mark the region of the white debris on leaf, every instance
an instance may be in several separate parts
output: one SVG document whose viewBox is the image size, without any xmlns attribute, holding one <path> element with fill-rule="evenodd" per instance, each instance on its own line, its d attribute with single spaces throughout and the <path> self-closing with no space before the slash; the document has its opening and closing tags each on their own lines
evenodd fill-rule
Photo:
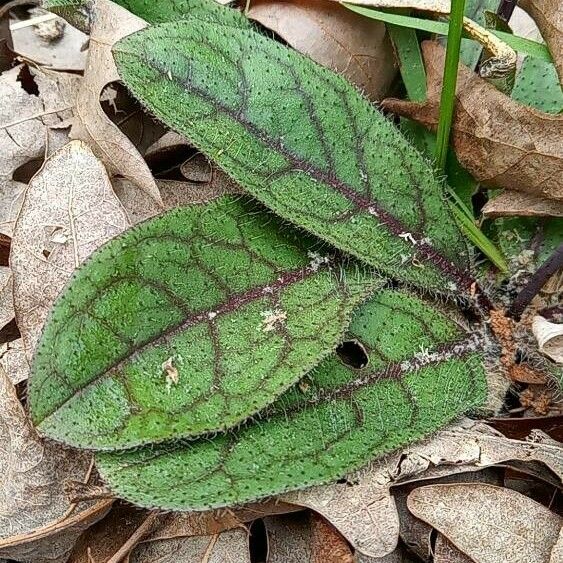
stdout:
<svg viewBox="0 0 563 563">
<path fill-rule="evenodd" d="M 166 387 L 169 393 L 173 385 L 177 385 L 179 381 L 179 373 L 177 368 L 174 364 L 174 357 L 169 357 L 166 361 L 162 363 L 162 369 L 166 374 Z"/>
<path fill-rule="evenodd" d="M 411 243 L 414 246 L 416 246 L 417 242 L 414 238 L 411 232 L 403 232 L 398 235 L 400 239 L 401 238 L 406 241 Z"/>
<path fill-rule="evenodd" d="M 274 310 L 269 310 L 261 312 L 261 316 L 263 317 L 262 323 L 260 329 L 264 332 L 270 332 L 276 329 L 276 328 L 284 325 L 287 318 L 287 313 L 279 308 Z"/>
<path fill-rule="evenodd" d="M 307 256 L 312 259 L 309 265 L 309 269 L 314 272 L 317 272 L 319 268 L 323 265 L 330 263 L 330 259 L 326 256 L 322 256 L 318 253 L 309 251 Z"/>
</svg>

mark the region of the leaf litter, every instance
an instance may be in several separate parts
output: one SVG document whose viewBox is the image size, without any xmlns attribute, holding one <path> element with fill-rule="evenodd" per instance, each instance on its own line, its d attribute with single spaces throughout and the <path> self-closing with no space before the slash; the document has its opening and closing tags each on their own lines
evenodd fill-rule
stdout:
<svg viewBox="0 0 563 563">
<path fill-rule="evenodd" d="M 216 512 L 203 513 L 197 525 L 194 515 L 163 514 L 151 519 L 151 525 L 136 538 L 134 529 L 154 513 L 128 507 L 113 509 L 107 517 L 96 524 L 110 509 L 111 501 L 86 501 L 72 508 L 61 484 L 85 479 L 91 470 L 89 458 L 40 441 L 31 428 L 12 385 L 27 378 L 26 370 L 16 367 L 24 355 L 23 340 L 14 340 L 0 354 L 0 360 L 12 381 L 3 373 L 0 400 L 6 411 L 0 429 L 0 441 L 6 428 L 18 437 L 7 457 L 14 468 L 34 468 L 23 480 L 3 481 L 0 493 L 20 488 L 5 506 L 18 518 L 0 518 L 0 556 L 23 561 L 65 561 L 76 544 L 70 561 L 100 563 L 121 552 L 130 561 L 177 561 L 179 554 L 191 561 L 250 561 L 247 523 L 263 517 L 270 544 L 269 562 L 330 561 L 333 554 L 339 563 L 351 561 L 366 562 L 375 557 L 402 562 L 399 520 L 394 500 L 394 489 L 410 482 L 412 499 L 425 500 L 434 528 L 440 530 L 435 545 L 435 561 L 497 561 L 515 546 L 506 544 L 505 552 L 486 541 L 491 529 L 477 526 L 460 531 L 459 515 L 451 519 L 458 505 L 468 514 L 492 496 L 486 485 L 469 483 L 416 486 L 418 482 L 471 472 L 490 467 L 529 471 L 530 478 L 558 486 L 563 469 L 560 444 L 535 431 L 528 441 L 510 440 L 481 423 L 469 422 L 440 431 L 434 438 L 391 455 L 340 483 L 282 496 L 295 504 L 265 503 L 260 510 L 251 508 L 245 516 L 222 511 L 219 524 L 211 525 Z M 83 106 L 90 109 L 75 122 L 74 135 L 87 138 L 96 153 L 107 137 L 114 145 L 117 165 L 107 157 L 109 144 L 99 152 L 112 174 L 113 189 L 105 176 L 103 183 L 113 209 L 119 209 L 117 230 L 162 212 L 161 196 L 166 209 L 208 199 L 237 188 L 222 172 L 207 164 L 182 166 L 183 180 L 153 179 L 138 151 L 116 128 L 109 128 L 97 108 L 102 87 L 116 78 L 106 69 L 97 78 L 99 59 L 91 58 L 89 72 L 90 94 L 101 85 L 100 91 L 87 100 L 88 94 L 82 88 Z M 2 232 L 11 237 L 16 216 L 26 225 L 25 215 L 33 211 L 33 206 L 20 212 L 28 178 L 13 180 L 17 168 L 39 166 L 46 157 L 66 143 L 79 76 L 48 72 L 39 66 L 28 68 L 40 90 L 38 96 L 25 92 L 17 79 L 21 66 L 1 76 L 2 101 L 14 101 L 7 117 L 0 111 L 4 131 L 18 135 L 16 145 L 0 137 L 0 183 Z M 502 517 L 506 534 L 516 527 L 524 540 L 514 560 L 559 562 L 562 554 L 555 512 L 506 487 L 497 487 L 498 502 L 491 502 L 489 516 Z M 521 201 L 512 213 L 519 215 L 558 215 L 558 186 L 548 194 L 536 175 L 530 192 L 521 192 Z M 535 16 L 558 64 L 561 42 L 556 33 L 545 30 L 555 3 L 536 1 L 524 5 Z M 69 235 L 58 223 L 48 226 L 35 250 L 55 258 L 61 247 L 69 246 Z M 25 321 L 30 312 L 23 309 L 17 320 L 31 343 L 53 301 L 49 293 L 32 323 Z M 98 529 L 106 534 L 97 548 L 114 539 L 113 551 L 93 551 L 87 541 L 89 531 Z M 53 296 L 63 286 L 74 268 L 67 255 L 53 285 Z M 538 537 L 546 539 L 543 543 L 532 537 L 527 510 L 534 510 L 545 525 Z M 10 322 L 10 292 L 4 283 L 0 310 Z M 454 494 L 453 512 L 439 514 L 437 509 L 449 499 L 443 487 Z M 112 3 L 98 1 L 92 10 L 117 14 Z M 21 506 L 32 497 L 50 500 L 28 511 Z M 22 237 L 15 235 L 12 245 L 16 264 L 22 248 Z M 134 523 L 121 537 L 113 529 L 127 520 Z M 85 230 L 99 223 L 106 225 L 97 215 L 83 225 Z M 42 278 L 41 270 L 31 268 L 31 284 Z M 33 495 L 33 486 L 47 483 L 40 497 Z M 105 238 L 96 234 L 91 242 L 92 250 Z M 468 91 L 474 87 L 475 77 L 462 83 Z M 107 27 L 98 37 L 115 37 Z M 10 280 L 10 271 L 4 266 L 2 280 Z M 49 202 L 56 202 L 60 195 L 50 191 Z M 30 266 L 18 267 L 21 280 Z M 2 161 L 4 147 L 10 147 L 7 158 Z M 29 116 L 14 125 L 13 116 L 22 117 Z M 274 515 L 299 510 L 299 514 Z M 106 138 L 98 132 L 106 126 Z M 497 514 L 506 508 L 511 514 Z M 473 495 L 474 505 L 466 500 Z"/>
</svg>

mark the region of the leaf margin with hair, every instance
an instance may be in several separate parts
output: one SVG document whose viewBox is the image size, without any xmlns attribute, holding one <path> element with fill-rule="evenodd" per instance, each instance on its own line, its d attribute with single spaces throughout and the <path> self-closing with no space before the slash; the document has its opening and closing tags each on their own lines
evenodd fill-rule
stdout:
<svg viewBox="0 0 563 563">
<path fill-rule="evenodd" d="M 267 496 L 333 481 L 365 465 L 373 458 L 427 436 L 463 413 L 480 406 L 486 398 L 486 378 L 482 360 L 480 335 L 468 333 L 452 313 L 414 295 L 399 290 L 383 289 L 359 307 L 351 323 L 347 338 L 357 340 L 368 349 L 370 362 L 364 371 L 345 367 L 334 354 L 280 398 L 256 420 L 226 434 L 206 440 L 183 442 L 131 451 L 96 454 L 97 467 L 103 479 L 118 496 L 141 506 L 179 510 L 202 510 L 246 502 Z M 343 396 L 339 405 L 335 397 Z M 416 407 L 409 402 L 416 399 Z M 412 416 L 418 417 L 413 425 Z"/>
<path fill-rule="evenodd" d="M 382 282 L 364 267 L 334 262 L 327 267 L 319 243 L 292 230 L 256 203 L 240 197 L 222 197 L 210 203 L 176 209 L 133 227 L 97 250 L 79 270 L 59 298 L 47 322 L 34 359 L 29 390 L 30 415 L 40 433 L 61 442 L 86 449 L 117 449 L 223 430 L 260 411 L 317 364 L 338 344 L 355 307 Z"/>
<path fill-rule="evenodd" d="M 131 35 L 118 42 L 113 49 L 119 73 L 129 89 L 157 117 L 182 134 L 226 171 L 246 190 L 276 213 L 395 278 L 437 292 L 450 293 L 468 291 L 474 280 L 468 272 L 470 263 L 468 247 L 447 207 L 441 186 L 430 166 L 393 126 L 343 79 L 299 54 L 252 31 L 229 28 L 193 19 L 187 19 L 180 22 L 160 24 Z M 279 101 L 279 92 L 272 94 L 271 82 L 303 88 L 303 75 L 312 80 L 330 101 L 317 107 L 310 91 L 303 99 L 284 92 L 285 110 Z M 248 93 L 242 103 L 255 96 L 249 111 L 267 105 L 266 119 L 283 129 L 272 133 L 260 125 L 257 115 L 242 119 L 235 103 L 242 85 Z M 205 90 L 205 81 L 231 87 L 225 95 L 227 100 L 217 100 Z M 332 112 L 331 123 L 339 137 L 323 139 L 326 131 L 319 113 L 328 114 L 329 108 Z M 310 129 L 282 125 L 286 121 L 305 119 L 310 119 Z M 249 90 L 251 80 L 261 81 L 266 74 L 268 85 Z M 188 64 L 192 64 L 190 92 L 184 86 Z M 214 51 L 222 64 L 204 59 L 212 56 L 205 49 Z M 397 154 L 379 150 L 381 146 L 391 147 Z M 332 162 L 332 170 L 323 169 L 323 162 Z M 269 75 L 271 63 L 275 64 L 276 76 Z M 412 224 L 422 226 L 419 237 Z M 236 59 L 238 63 L 226 62 L 227 55 Z M 369 162 L 363 153 L 373 150 Z M 369 141 L 354 149 L 365 136 Z M 401 206 L 396 205 L 400 197 L 407 201 Z M 245 162 L 238 160 L 239 153 L 245 155 Z M 419 213 L 414 210 L 419 205 L 424 209 Z M 157 69 L 142 62 L 149 60 Z M 320 131 L 320 141 L 313 140 Z"/>
</svg>

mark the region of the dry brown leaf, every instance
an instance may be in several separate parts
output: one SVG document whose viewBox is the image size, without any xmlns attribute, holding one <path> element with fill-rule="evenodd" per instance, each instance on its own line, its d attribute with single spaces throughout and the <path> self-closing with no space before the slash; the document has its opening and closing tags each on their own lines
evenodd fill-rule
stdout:
<svg viewBox="0 0 563 563">
<path fill-rule="evenodd" d="M 459 161 L 476 179 L 490 187 L 497 187 L 526 192 L 538 197 L 563 200 L 563 144 L 560 139 L 563 128 L 563 116 L 546 114 L 513 101 L 490 84 L 462 65 L 458 73 L 458 85 L 456 97 L 456 107 L 452 129 L 452 142 Z M 435 131 L 438 121 L 439 103 L 445 55 L 444 49 L 437 42 L 423 42 L 423 51 L 428 80 L 428 98 L 423 104 L 388 98 L 382 103 L 385 108 L 398 114 L 418 121 L 428 128 Z"/>
<path fill-rule="evenodd" d="M 80 141 L 73 141 L 54 154 L 46 161 L 41 171 L 31 180 L 15 226 L 11 248 L 10 261 L 14 277 L 14 302 L 17 324 L 22 336 L 27 356 L 30 361 L 45 320 L 56 297 L 80 263 L 102 244 L 125 230 L 129 225 L 125 211 L 114 193 L 105 168 L 88 147 Z"/>
<path fill-rule="evenodd" d="M 545 40 L 548 46 L 554 62 L 559 78 L 563 83 L 563 3 L 559 0 L 520 0 L 518 5 L 531 15 L 540 29 L 542 36 Z"/>
<path fill-rule="evenodd" d="M 46 155 L 64 145 L 68 140 L 67 132 L 61 128 L 69 125 L 80 77 L 70 74 L 48 72 L 40 69 L 28 68 L 39 91 L 38 95 L 30 94 L 23 89 L 18 77 L 26 68 L 23 64 L 3 73 L 0 77 L 0 162 L 0 233 L 11 236 L 14 222 L 22 202 L 25 184 L 14 180 L 12 175 L 21 167 L 33 161 L 41 162 Z"/>
<path fill-rule="evenodd" d="M 13 295 L 13 278 L 11 269 L 8 267 L 0 266 L 0 330 L 14 318 Z"/>
<path fill-rule="evenodd" d="M 560 563 L 563 559 L 563 527 L 559 535 L 557 542 L 553 548 L 550 556 L 549 563 Z"/>
<path fill-rule="evenodd" d="M 488 201 L 482 210 L 483 215 L 490 218 L 509 216 L 525 216 L 540 217 L 544 216 L 563 217 L 563 202 L 543 198 L 539 198 L 523 192 L 518 192 L 506 190 L 499 195 Z"/>
<path fill-rule="evenodd" d="M 240 188 L 224 173 L 211 164 L 203 155 L 199 154 L 182 165 L 182 171 L 188 181 L 168 180 L 156 180 L 166 210 L 182 206 L 209 201 L 228 193 L 235 193 L 240 192 Z M 134 224 L 158 214 L 164 210 L 143 193 L 131 182 L 122 178 L 116 178 L 113 182 L 115 192 L 126 210 L 130 221 Z"/>
<path fill-rule="evenodd" d="M 22 339 L 18 337 L 18 339 L 4 344 L 0 346 L 0 365 L 8 375 L 14 385 L 19 383 L 28 379 L 30 368 L 28 364 Z"/>
<path fill-rule="evenodd" d="M 397 70 L 391 45 L 383 23 L 361 16 L 330 0 L 318 0 L 311 2 L 304 0 L 253 0 L 247 12 L 248 16 L 275 32 L 296 49 L 321 64 L 343 75 L 373 100 L 380 100 L 388 93 Z"/>
<path fill-rule="evenodd" d="M 72 508 L 64 491 L 64 484 L 67 479 L 83 480 L 90 474 L 91 462 L 89 454 L 62 448 L 52 443 L 43 444 L 31 426 L 17 397 L 14 386 L 2 368 L 0 368 L 0 401 L 2 405 L 0 412 L 0 556 L 21 561 L 31 560 L 35 563 L 46 561 L 64 561 L 78 536 L 87 525 L 102 517 L 109 507 L 108 503 L 88 503 Z"/>
<path fill-rule="evenodd" d="M 112 45 L 121 38 L 145 27 L 147 23 L 118 5 L 108 0 L 95 0 L 87 6 L 93 15 L 88 57 L 83 80 L 76 99 L 75 118 L 70 134 L 71 138 L 84 141 L 90 145 L 95 153 L 104 163 L 112 175 L 118 174 L 134 183 L 158 204 L 161 204 L 160 194 L 150 170 L 138 150 L 122 131 L 107 117 L 100 104 L 100 97 L 106 85 L 120 79 L 116 69 L 111 50 Z"/>
<path fill-rule="evenodd" d="M 438 533 L 434 548 L 434 563 L 473 563 L 473 560 L 463 553 L 442 534 Z M 488 533 L 493 533 L 492 531 Z"/>
<path fill-rule="evenodd" d="M 86 51 L 82 49 L 88 39 L 86 35 L 66 22 L 62 18 L 56 17 L 52 20 L 36 25 L 31 25 L 35 18 L 48 13 L 43 10 L 38 8 L 29 10 L 30 19 L 21 21 L 11 21 L 12 28 L 11 32 L 14 52 L 27 60 L 48 68 L 51 70 L 84 71 L 86 58 Z M 49 34 L 49 27 L 54 28 L 55 33 Z"/>
<path fill-rule="evenodd" d="M 432 439 L 418 443 L 402 452 L 397 452 L 370 465 L 361 471 L 350 476 L 346 482 L 316 487 L 279 496 L 281 500 L 310 508 L 324 516 L 351 544 L 361 555 L 374 558 L 386 556 L 393 551 L 399 536 L 399 521 L 394 500 L 389 491 L 394 485 L 441 477 L 476 470 L 498 464 L 505 465 L 514 460 L 543 463 L 561 479 L 563 475 L 563 446 L 551 440 L 541 432 L 534 432 L 529 442 L 508 439 L 487 425 L 468 420 L 464 420 L 437 433 Z"/>
<path fill-rule="evenodd" d="M 198 536 L 159 540 L 140 544 L 133 551 L 129 559 L 129 563 L 153 563 L 157 561 L 161 563 L 176 563 L 183 561 L 194 563 L 251 563 L 248 546 L 247 530 L 239 529 L 233 529 L 216 534 L 205 536 Z"/>
<path fill-rule="evenodd" d="M 409 510 L 416 516 L 427 522 L 441 532 L 457 547 L 477 563 L 497 563 L 501 561 L 509 561 L 513 563 L 546 563 L 557 540 L 563 520 L 556 514 L 530 498 L 510 489 L 484 484 L 448 484 L 444 485 L 432 485 L 416 488 L 409 496 L 407 502 Z"/>
</svg>

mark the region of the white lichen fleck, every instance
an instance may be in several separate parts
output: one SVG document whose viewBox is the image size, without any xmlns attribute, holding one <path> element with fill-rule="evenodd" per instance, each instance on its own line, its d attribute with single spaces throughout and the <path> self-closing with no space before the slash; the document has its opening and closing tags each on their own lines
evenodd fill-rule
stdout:
<svg viewBox="0 0 563 563">
<path fill-rule="evenodd" d="M 322 256 L 318 253 L 309 251 L 307 256 L 312 259 L 309 264 L 309 269 L 314 272 L 317 272 L 322 265 L 329 264 L 330 260 L 327 256 Z"/>
<path fill-rule="evenodd" d="M 269 310 L 261 312 L 261 316 L 263 317 L 260 328 L 261 332 L 270 332 L 284 325 L 287 318 L 287 313 L 279 308 L 274 310 Z"/>
<path fill-rule="evenodd" d="M 410 232 L 403 232 L 398 235 L 399 237 L 415 246 L 417 243 L 413 236 Z"/>
</svg>

